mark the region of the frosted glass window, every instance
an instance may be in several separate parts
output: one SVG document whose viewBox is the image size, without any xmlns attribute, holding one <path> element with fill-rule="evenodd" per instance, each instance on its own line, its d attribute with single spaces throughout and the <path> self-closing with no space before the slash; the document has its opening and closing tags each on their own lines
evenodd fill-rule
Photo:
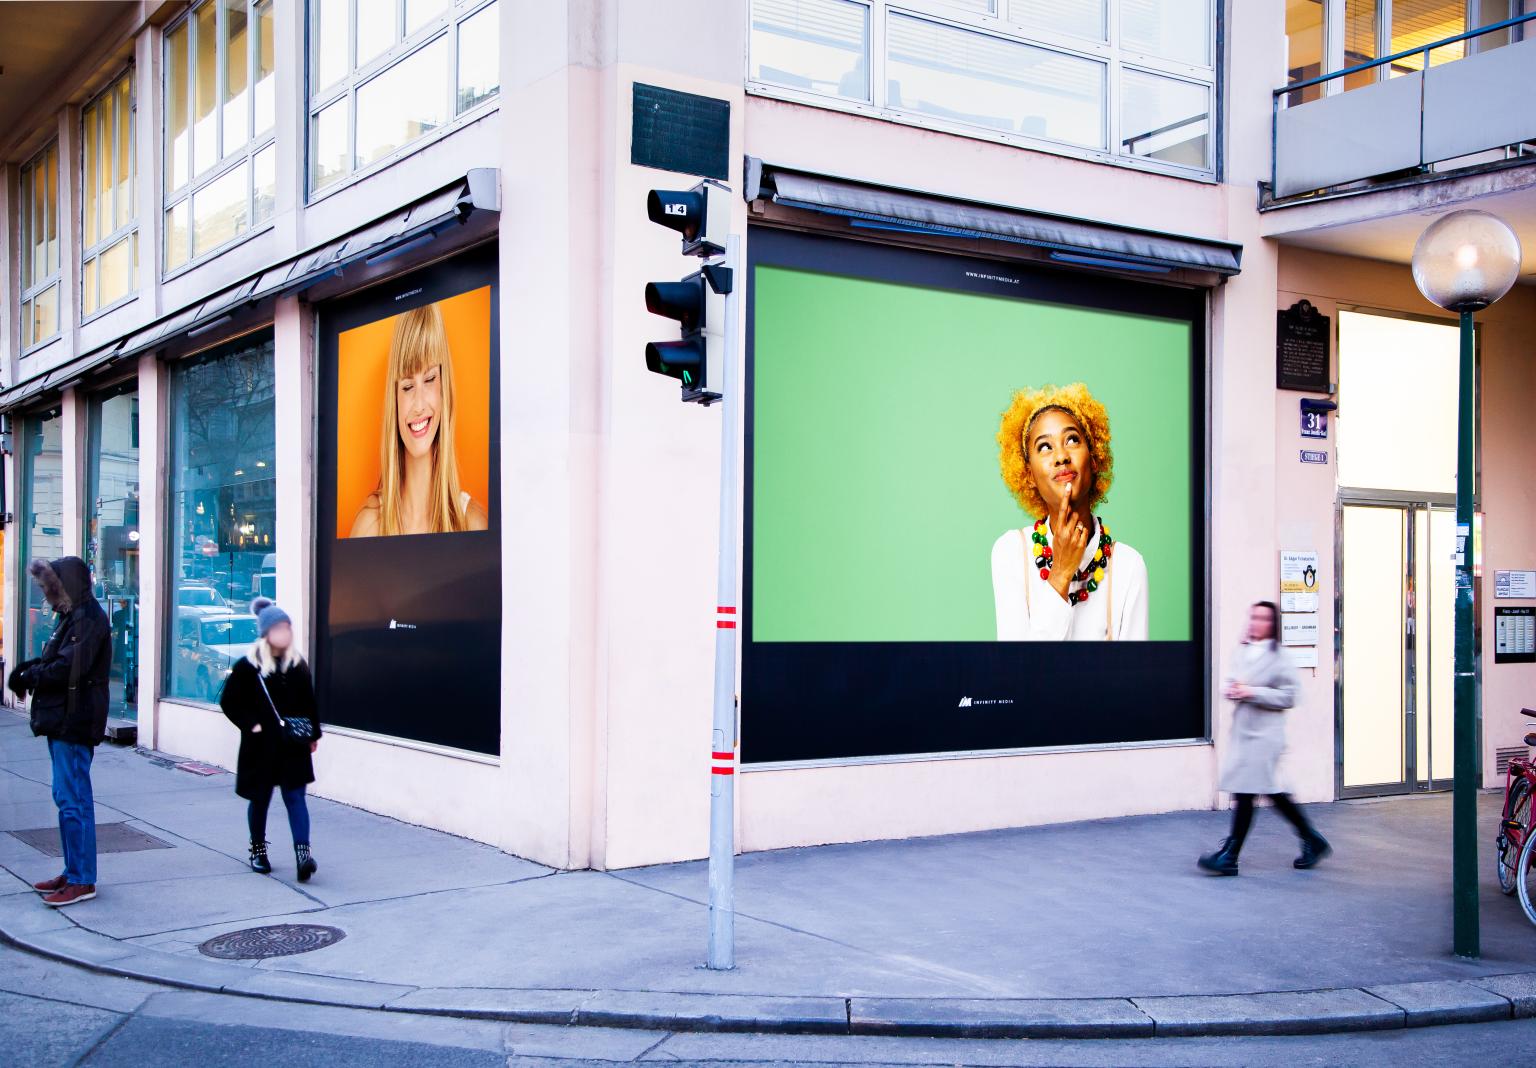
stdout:
<svg viewBox="0 0 1536 1068">
<path fill-rule="evenodd" d="M 1339 483 L 1346 487 L 1450 494 L 1456 491 L 1456 459 L 1459 334 L 1457 326 L 1340 310 L 1338 314 L 1339 410 L 1336 414 Z"/>
</svg>

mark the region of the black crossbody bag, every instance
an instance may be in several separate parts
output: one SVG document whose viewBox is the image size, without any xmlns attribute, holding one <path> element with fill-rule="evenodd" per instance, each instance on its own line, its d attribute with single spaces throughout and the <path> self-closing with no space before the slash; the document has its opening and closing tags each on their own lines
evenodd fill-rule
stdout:
<svg viewBox="0 0 1536 1068">
<path fill-rule="evenodd" d="M 258 666 L 257 670 L 258 680 L 278 721 L 283 739 L 296 744 L 307 744 L 315 739 L 315 730 L 313 721 L 307 717 L 285 717 L 278 711 Z"/>
</svg>

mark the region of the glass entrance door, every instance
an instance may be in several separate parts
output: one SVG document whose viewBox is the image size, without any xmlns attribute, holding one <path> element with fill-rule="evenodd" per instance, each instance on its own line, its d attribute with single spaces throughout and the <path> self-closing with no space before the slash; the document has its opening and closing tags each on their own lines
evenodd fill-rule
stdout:
<svg viewBox="0 0 1536 1068">
<path fill-rule="evenodd" d="M 133 381 L 89 397 L 89 479 L 87 503 L 87 562 L 91 569 L 96 594 L 109 619 L 113 638 L 109 691 L 109 716 L 135 721 L 137 704 L 139 611 L 139 434 L 138 401 Z"/>
<path fill-rule="evenodd" d="M 1342 507 L 1340 546 L 1342 742 L 1341 795 L 1353 796 L 1438 788 L 1451 776 L 1452 675 L 1454 640 L 1454 511 L 1449 502 L 1346 501 Z"/>
</svg>

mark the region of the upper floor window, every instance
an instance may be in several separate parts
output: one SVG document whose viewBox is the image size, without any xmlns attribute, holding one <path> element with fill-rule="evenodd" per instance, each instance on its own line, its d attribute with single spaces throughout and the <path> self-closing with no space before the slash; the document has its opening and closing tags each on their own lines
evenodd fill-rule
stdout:
<svg viewBox="0 0 1536 1068">
<path fill-rule="evenodd" d="M 58 203 L 58 143 L 53 141 L 21 168 L 19 188 L 19 246 L 21 266 L 21 344 L 23 351 L 51 338 L 59 332 L 60 246 Z"/>
<path fill-rule="evenodd" d="M 752 0 L 748 82 L 750 91 L 1103 160 L 1134 159 L 1155 169 L 1211 172 L 1215 76 L 1213 0 L 902 0 Z"/>
<path fill-rule="evenodd" d="M 355 172 L 365 169 L 440 128 L 499 92 L 499 24 L 497 0 L 315 0 L 311 3 L 310 116 L 310 185 L 316 192 Z"/>
<path fill-rule="evenodd" d="M 165 268 L 170 271 L 233 240 L 272 217 L 275 192 L 275 70 L 272 0 L 203 0 L 165 35 Z"/>
<path fill-rule="evenodd" d="M 135 207 L 136 160 L 133 141 L 135 112 L 132 73 L 124 73 L 84 109 L 82 117 L 83 166 L 82 171 L 82 316 L 88 316 L 121 300 L 134 291 L 137 260 L 137 221 Z"/>
</svg>

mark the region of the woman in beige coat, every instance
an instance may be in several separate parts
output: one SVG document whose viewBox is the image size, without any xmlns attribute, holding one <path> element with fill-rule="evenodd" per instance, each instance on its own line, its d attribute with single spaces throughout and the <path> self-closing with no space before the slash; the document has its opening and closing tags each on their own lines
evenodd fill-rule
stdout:
<svg viewBox="0 0 1536 1068">
<path fill-rule="evenodd" d="M 1217 875 L 1238 875 L 1238 857 L 1253 819 L 1255 795 L 1269 794 L 1276 810 L 1294 826 L 1301 840 L 1301 853 L 1293 864 L 1298 869 L 1311 868 L 1332 850 L 1328 842 L 1314 829 L 1279 783 L 1276 767 L 1285 748 L 1285 712 L 1294 705 L 1298 679 L 1278 639 L 1279 612 L 1273 602 L 1261 601 L 1251 607 L 1246 639 L 1236 653 L 1223 695 L 1236 703 L 1227 757 L 1218 788 L 1235 796 L 1231 833 L 1216 852 L 1199 857 L 1198 866 Z"/>
</svg>

